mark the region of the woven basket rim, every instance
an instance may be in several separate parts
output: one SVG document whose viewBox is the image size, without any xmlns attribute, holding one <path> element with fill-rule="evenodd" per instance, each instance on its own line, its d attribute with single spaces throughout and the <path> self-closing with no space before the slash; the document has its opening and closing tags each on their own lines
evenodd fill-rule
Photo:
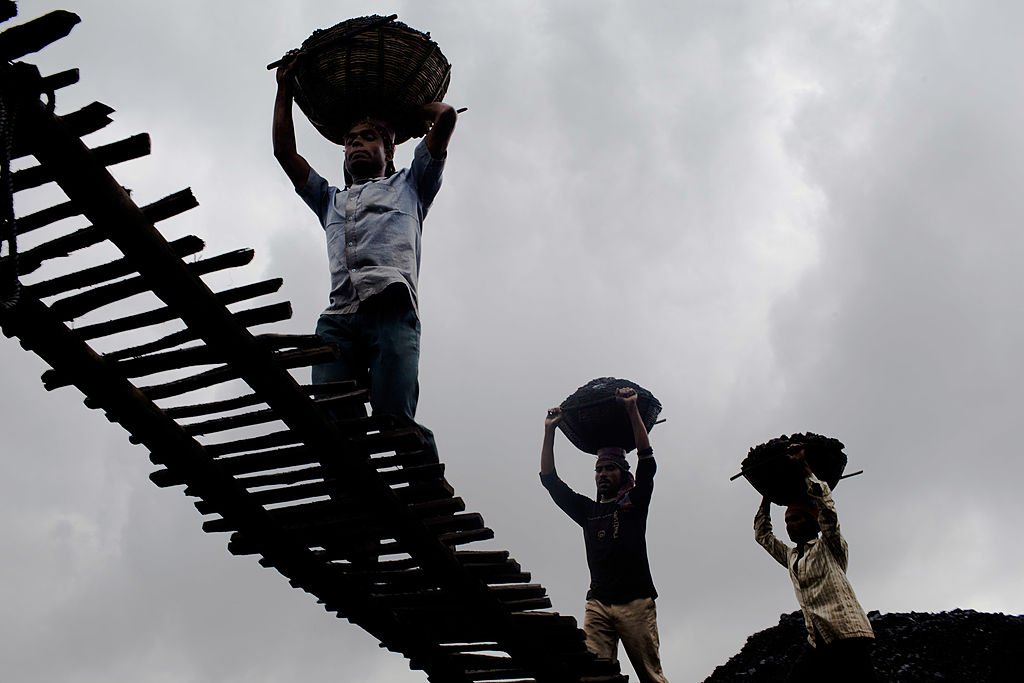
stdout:
<svg viewBox="0 0 1024 683">
<path fill-rule="evenodd" d="M 660 401 L 647 389 L 632 381 L 613 377 L 601 377 L 594 379 L 579 387 L 560 404 L 564 416 L 558 424 L 559 428 L 571 443 L 582 452 L 595 455 L 598 449 L 613 444 L 597 444 L 591 441 L 591 435 L 585 434 L 577 430 L 578 425 L 573 426 L 573 412 L 606 405 L 610 407 L 617 402 L 614 396 L 614 390 L 620 387 L 630 387 L 637 391 L 640 413 L 646 429 L 650 433 L 662 408 Z M 582 400 L 588 391 L 595 392 L 610 390 L 610 394 Z M 634 443 L 627 451 L 631 452 L 636 447 Z"/>
<path fill-rule="evenodd" d="M 396 20 L 372 25 L 387 16 L 370 15 L 345 20 L 325 29 L 318 29 L 303 42 L 302 49 L 310 51 L 305 63 L 296 72 L 295 101 L 316 129 L 330 141 L 343 146 L 343 137 L 354 124 L 367 115 L 387 121 L 395 132 L 395 145 L 422 134 L 419 108 L 424 104 L 443 100 L 450 83 L 451 65 L 431 36 Z M 337 38 L 368 24 L 371 28 L 338 43 Z"/>
</svg>

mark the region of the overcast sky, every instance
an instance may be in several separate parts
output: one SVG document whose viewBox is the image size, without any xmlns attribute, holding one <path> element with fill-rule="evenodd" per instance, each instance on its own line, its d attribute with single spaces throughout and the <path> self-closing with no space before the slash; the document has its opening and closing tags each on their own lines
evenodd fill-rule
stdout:
<svg viewBox="0 0 1024 683">
<path fill-rule="evenodd" d="M 273 331 L 309 332 L 327 299 L 328 281 L 323 233 L 271 155 L 270 126 L 275 83 L 265 66 L 314 31 L 352 16 L 390 13 L 433 36 L 454 66 L 447 102 L 466 107 L 451 143 L 444 184 L 425 225 L 420 296 L 423 331 L 419 420 L 434 429 L 450 483 L 498 535 L 484 547 L 507 548 L 549 591 L 556 610 L 581 618 L 588 579 L 580 530 L 551 503 L 536 478 L 544 412 L 591 378 L 610 375 L 632 379 L 656 393 L 668 420 L 651 433 L 660 464 L 648 531 L 665 671 L 672 682 L 699 681 L 796 604 L 787 574 L 753 541 L 751 524 L 760 497 L 745 481 L 728 482 L 749 447 L 783 433 L 814 431 L 841 439 L 857 477 L 838 486 L 835 499 L 851 553 L 849 575 L 865 610 L 1024 612 L 1024 545 L 1018 542 L 1024 465 L 1014 424 L 1022 412 L 1022 219 L 1024 7 L 1013 3 L 920 2 L 565 2 L 261 2 L 21 2 L 21 21 L 61 6 L 84 20 L 67 39 L 30 59 L 46 74 L 79 66 L 82 82 L 57 94 L 58 114 L 100 99 L 117 110 L 110 128 L 87 139 L 91 145 L 150 132 L 154 154 L 113 170 L 141 205 L 190 186 L 202 206 L 161 226 L 167 236 L 200 235 L 210 255 L 245 246 L 258 250 L 253 266 L 211 280 L 217 289 L 281 275 L 296 316 Z M 146 451 L 82 402 L 78 390 L 43 391 L 40 360 L 3 338 L 0 404 L 0 654 L 5 680 L 35 682 L 424 681 L 352 624 L 334 618 L 280 575 L 226 551 L 227 536 L 205 534 L 190 498 L 152 485 Z M 340 152 L 297 115 L 300 150 L 323 175 L 340 180 Z M 592 492 L 592 461 L 559 436 L 555 450 L 561 476 L 582 492 Z M 83 225 L 70 221 L 24 238 L 22 249 Z M 21 215 L 45 202 L 41 191 L 17 198 Z M 132 303 L 81 322 L 123 314 Z M 412 156 L 408 144 L 398 149 L 399 166 Z"/>
</svg>

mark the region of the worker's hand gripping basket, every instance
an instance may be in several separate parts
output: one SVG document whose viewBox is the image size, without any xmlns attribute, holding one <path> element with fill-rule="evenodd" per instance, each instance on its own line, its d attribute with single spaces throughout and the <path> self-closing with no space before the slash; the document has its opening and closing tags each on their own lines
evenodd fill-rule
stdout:
<svg viewBox="0 0 1024 683">
<path fill-rule="evenodd" d="M 646 389 L 630 381 L 608 377 L 593 380 L 578 389 L 561 403 L 562 420 L 557 424 L 572 444 L 584 452 L 596 455 L 598 450 L 605 447 L 622 447 L 628 452 L 636 448 L 631 425 L 625 410 L 615 397 L 617 389 L 631 386 L 637 393 L 638 410 L 648 433 L 654 425 L 662 407 L 659 401 Z"/>
<path fill-rule="evenodd" d="M 808 432 L 804 434 L 785 435 L 751 448 L 741 464 L 741 473 L 757 491 L 778 505 L 789 505 L 807 501 L 804 466 L 789 457 L 802 444 L 806 463 L 816 477 L 834 488 L 842 477 L 847 463 L 847 457 L 843 450 L 844 444 L 836 439 Z"/>
<path fill-rule="evenodd" d="M 295 72 L 295 101 L 317 130 L 332 142 L 343 145 L 343 137 L 359 119 L 369 116 L 387 121 L 396 133 L 396 144 L 425 133 L 420 108 L 425 104 L 442 100 L 449 85 L 451 67 L 437 45 L 429 36 L 390 18 L 375 15 L 347 20 L 328 29 L 315 31 L 302 45 Z"/>
</svg>

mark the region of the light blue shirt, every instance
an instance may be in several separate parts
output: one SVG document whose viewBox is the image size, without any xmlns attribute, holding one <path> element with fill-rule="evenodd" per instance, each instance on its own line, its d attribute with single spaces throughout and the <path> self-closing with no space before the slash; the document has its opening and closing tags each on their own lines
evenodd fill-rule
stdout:
<svg viewBox="0 0 1024 683">
<path fill-rule="evenodd" d="M 325 231 L 331 279 L 330 303 L 324 313 L 335 314 L 352 313 L 358 310 L 359 303 L 395 284 L 407 287 L 414 311 L 418 311 L 417 283 L 420 264 L 422 223 L 440 186 L 445 160 L 432 158 L 423 140 L 415 148 L 412 164 L 389 177 L 374 179 L 343 189 L 332 186 L 313 169 L 299 195 L 317 215 Z"/>
</svg>

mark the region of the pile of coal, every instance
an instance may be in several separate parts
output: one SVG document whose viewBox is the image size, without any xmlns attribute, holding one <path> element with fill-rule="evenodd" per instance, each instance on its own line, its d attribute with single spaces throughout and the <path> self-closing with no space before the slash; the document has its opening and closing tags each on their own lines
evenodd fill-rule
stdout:
<svg viewBox="0 0 1024 683">
<path fill-rule="evenodd" d="M 1024 680 L 1024 662 L 1020 659 L 1024 648 L 1024 617 L 956 609 L 940 613 L 868 613 L 876 638 L 872 653 L 878 683 L 934 683 L 938 682 L 1007 683 Z M 730 683 L 737 681 L 752 683 L 777 683 L 784 680 L 806 643 L 806 632 L 800 611 L 782 616 L 778 625 L 750 636 L 742 650 L 725 664 L 717 668 L 703 683 Z"/>
<path fill-rule="evenodd" d="M 802 444 L 807 464 L 818 478 L 828 483 L 831 488 L 835 488 L 843 474 L 847 463 L 847 457 L 843 450 L 844 444 L 836 439 L 808 432 L 782 436 L 751 448 L 741 464 L 742 474 L 757 491 L 779 505 L 788 505 L 805 501 L 807 497 L 803 471 L 800 465 L 786 457 L 789 447 L 794 444 Z"/>
</svg>

